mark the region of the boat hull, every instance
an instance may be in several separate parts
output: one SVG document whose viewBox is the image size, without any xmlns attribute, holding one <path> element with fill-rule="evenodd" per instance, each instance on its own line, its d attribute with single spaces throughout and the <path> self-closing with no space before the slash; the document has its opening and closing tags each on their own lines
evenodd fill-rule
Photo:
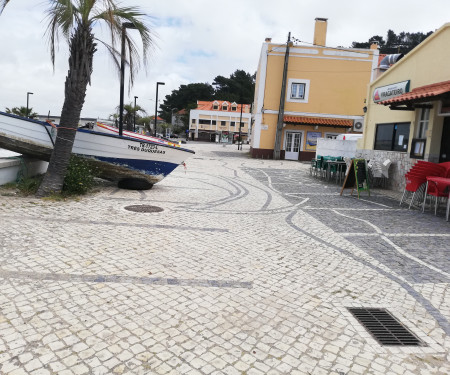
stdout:
<svg viewBox="0 0 450 375">
<path fill-rule="evenodd" d="M 89 161 L 97 170 L 99 177 L 114 181 L 120 181 L 124 179 L 142 179 L 152 184 L 159 182 L 195 152 L 190 150 L 165 144 L 128 137 L 122 137 L 112 134 L 101 133 L 85 129 L 78 129 L 73 146 L 72 153 Z M 46 161 L 50 159 L 56 135 L 56 129 L 47 123 L 7 114 L 0 112 L 0 147 Z"/>
</svg>

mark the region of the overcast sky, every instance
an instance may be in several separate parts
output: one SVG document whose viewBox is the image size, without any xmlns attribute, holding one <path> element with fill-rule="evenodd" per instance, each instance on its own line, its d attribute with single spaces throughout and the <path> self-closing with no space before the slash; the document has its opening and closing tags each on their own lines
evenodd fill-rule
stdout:
<svg viewBox="0 0 450 375">
<path fill-rule="evenodd" d="M 250 73 L 256 72 L 261 46 L 266 37 L 271 37 L 273 42 L 285 43 L 289 31 L 300 41 L 312 42 L 315 17 L 328 18 L 327 46 L 349 46 L 354 41 L 366 41 L 373 35 L 386 36 L 388 28 L 398 32 L 423 32 L 434 31 L 450 20 L 450 0 L 401 0 L 379 1 L 357 0 L 229 0 L 225 1 L 185 0 L 123 0 L 122 5 L 138 5 L 151 17 L 150 24 L 156 36 L 156 47 L 149 62 L 147 70 L 140 73 L 129 95 L 125 91 L 125 103 L 130 103 L 138 96 L 137 103 L 153 115 L 155 106 L 155 82 L 161 81 L 167 84 L 159 87 L 159 101 L 183 84 L 199 82 L 212 82 L 217 75 L 228 76 L 237 69 L 242 69 Z M 43 0 L 12 0 L 0 17 L 0 110 L 4 111 L 5 107 L 26 106 L 27 92 L 34 92 L 30 97 L 30 107 L 40 114 L 60 115 L 64 96 L 64 82 L 68 67 L 68 54 L 65 42 L 61 41 L 54 72 L 51 65 L 47 41 L 44 34 L 46 27 L 44 12 L 49 1 Z M 99 46 L 94 58 L 94 71 L 82 113 L 84 117 L 104 118 L 114 112 L 119 103 L 119 76 L 104 50 Z"/>
</svg>

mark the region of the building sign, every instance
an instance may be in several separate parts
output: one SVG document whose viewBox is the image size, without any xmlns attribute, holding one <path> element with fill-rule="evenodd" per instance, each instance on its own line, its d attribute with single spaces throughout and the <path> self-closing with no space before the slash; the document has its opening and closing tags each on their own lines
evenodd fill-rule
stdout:
<svg viewBox="0 0 450 375">
<path fill-rule="evenodd" d="M 392 84 L 386 86 L 378 87 L 374 89 L 373 97 L 373 101 L 376 103 L 396 97 L 404 94 L 410 91 L 410 80 L 406 80 L 408 81 L 404 81 Z"/>
<path fill-rule="evenodd" d="M 306 141 L 305 150 L 310 151 L 315 151 L 316 149 L 317 143 L 317 139 L 322 137 L 322 136 L 321 132 L 312 132 L 308 131 L 307 134 Z"/>
</svg>

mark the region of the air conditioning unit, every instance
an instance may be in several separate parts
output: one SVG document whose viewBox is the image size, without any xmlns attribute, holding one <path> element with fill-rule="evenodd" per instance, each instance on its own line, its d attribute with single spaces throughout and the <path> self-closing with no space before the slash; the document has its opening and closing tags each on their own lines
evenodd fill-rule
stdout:
<svg viewBox="0 0 450 375">
<path fill-rule="evenodd" d="M 356 132 L 363 132 L 364 124 L 364 119 L 362 118 L 360 119 L 355 119 L 353 125 L 353 131 Z"/>
</svg>

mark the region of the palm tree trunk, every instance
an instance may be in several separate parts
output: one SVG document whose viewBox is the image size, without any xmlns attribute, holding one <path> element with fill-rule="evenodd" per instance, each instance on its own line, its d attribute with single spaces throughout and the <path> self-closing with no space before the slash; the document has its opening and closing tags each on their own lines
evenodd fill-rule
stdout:
<svg viewBox="0 0 450 375">
<path fill-rule="evenodd" d="M 48 169 L 38 190 L 36 196 L 41 197 L 48 196 L 54 193 L 60 193 L 62 189 L 65 175 L 69 162 L 82 108 L 85 100 L 87 86 L 90 82 L 90 78 L 92 73 L 92 63 L 94 54 L 96 50 L 96 46 L 90 27 L 80 24 L 75 31 L 71 38 L 70 43 L 69 69 L 65 84 L 65 98 L 55 144 L 53 152 L 50 159 Z"/>
</svg>

